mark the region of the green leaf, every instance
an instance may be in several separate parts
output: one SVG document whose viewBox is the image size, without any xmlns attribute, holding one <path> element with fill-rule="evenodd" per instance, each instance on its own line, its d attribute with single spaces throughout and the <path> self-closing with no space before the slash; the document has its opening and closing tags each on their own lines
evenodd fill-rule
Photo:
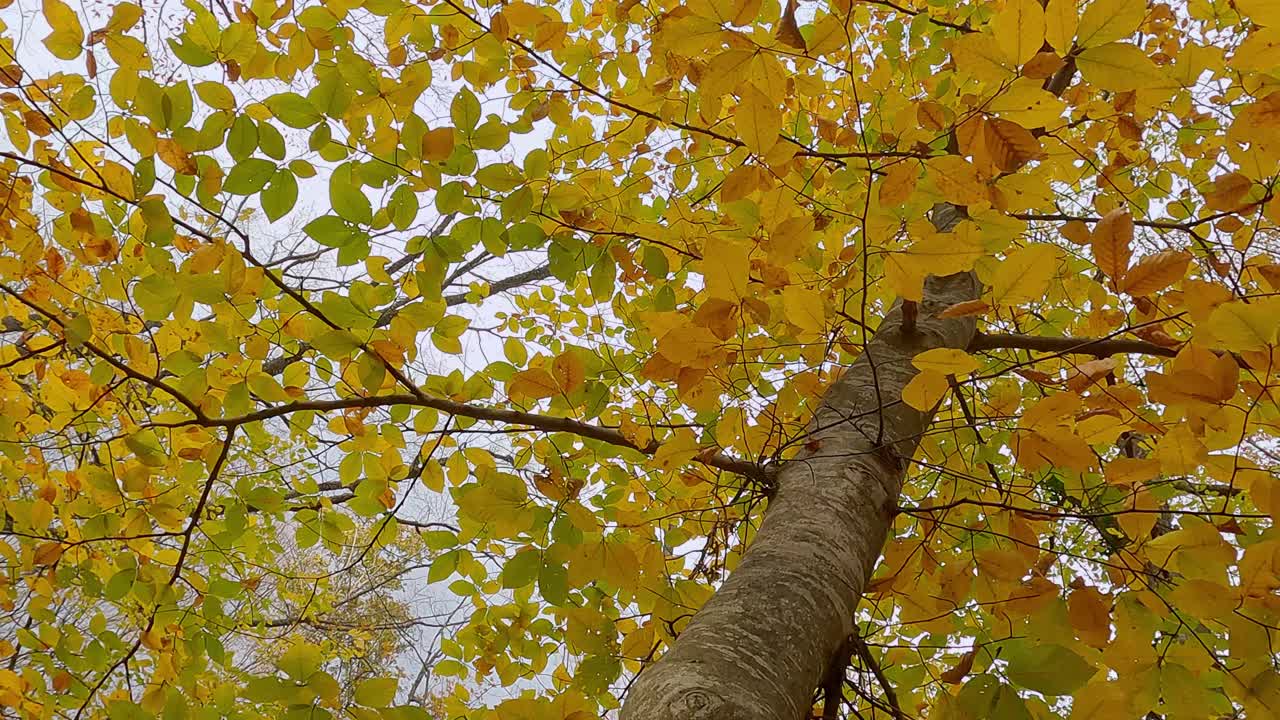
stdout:
<svg viewBox="0 0 1280 720">
<path fill-rule="evenodd" d="M 260 158 L 247 158 L 234 166 L 224 181 L 223 188 L 228 193 L 239 195 L 249 195 L 261 191 L 272 177 L 276 170 L 276 165 L 268 160 Z"/>
<path fill-rule="evenodd" d="M 238 162 L 250 156 L 258 148 L 258 129 L 256 123 L 246 115 L 239 115 L 234 121 L 227 136 L 226 148 L 230 155 Z"/>
<path fill-rule="evenodd" d="M 1072 650 L 1060 645 L 1052 644 L 1025 645 L 1009 643 L 1003 656 L 1009 663 L 1007 674 L 1009 679 L 1022 687 L 1051 696 L 1070 694 L 1082 687 L 1098 670 Z"/>
<path fill-rule="evenodd" d="M 405 230 L 412 225 L 416 219 L 420 209 L 417 194 L 406 185 L 401 185 L 393 191 L 387 207 L 388 215 L 393 225 L 399 230 Z"/>
<path fill-rule="evenodd" d="M 331 207 L 340 217 L 351 222 L 364 225 L 370 224 L 374 218 L 370 201 L 363 191 L 363 186 L 353 178 L 352 165 L 348 163 L 336 168 L 330 178 L 329 193 Z"/>
<path fill-rule="evenodd" d="M 354 694 L 354 698 L 357 703 L 369 707 L 384 707 L 389 705 L 394 701 L 399 681 L 395 678 L 373 678 L 358 682 Z"/>
<path fill-rule="evenodd" d="M 276 127 L 270 123 L 264 122 L 258 125 L 258 144 L 263 154 L 276 160 L 283 160 L 286 154 L 284 138 Z"/>
<path fill-rule="evenodd" d="M 320 647 L 305 641 L 297 641 L 277 660 L 276 665 L 280 670 L 296 681 L 304 682 L 319 669 L 323 661 L 323 656 Z"/>
<path fill-rule="evenodd" d="M 520 588 L 530 585 L 535 581 L 542 566 L 541 554 L 536 549 L 526 549 L 519 552 L 507 562 L 503 569 L 501 576 L 502 583 L 504 588 Z"/>
<path fill-rule="evenodd" d="M 1013 688 L 990 675 L 983 674 L 971 678 L 964 686 L 957 697 L 957 704 L 966 711 L 966 717 L 985 720 L 1033 720 L 1022 699 Z"/>
<path fill-rule="evenodd" d="M 543 599 L 554 606 L 566 606 L 568 602 L 568 584 L 567 571 L 564 565 L 552 563 L 543 564 L 538 575 L 538 589 Z"/>
<path fill-rule="evenodd" d="M 274 95 L 266 99 L 265 103 L 275 117 L 288 126 L 295 128 L 308 128 L 319 122 L 324 117 L 308 99 L 296 93 L 286 92 Z"/>
<path fill-rule="evenodd" d="M 457 569 L 463 551 L 459 549 L 455 549 L 445 553 L 435 558 L 432 562 L 428 572 L 428 582 L 433 583 L 443 581 L 452 575 Z"/>
<path fill-rule="evenodd" d="M 260 199 L 264 212 L 271 221 L 278 220 L 290 211 L 295 205 L 298 194 L 297 181 L 292 172 L 285 168 L 280 168 L 273 176 L 271 181 L 263 191 Z"/>
<path fill-rule="evenodd" d="M 454 125 L 459 129 L 468 132 L 475 129 L 481 116 L 481 106 L 479 101 L 469 88 L 462 87 L 451 102 L 450 115 Z"/>
<path fill-rule="evenodd" d="M 306 225 L 303 229 L 305 233 L 317 242 L 328 247 L 342 247 L 352 242 L 360 233 L 338 217 L 327 215 L 315 219 Z"/>
</svg>

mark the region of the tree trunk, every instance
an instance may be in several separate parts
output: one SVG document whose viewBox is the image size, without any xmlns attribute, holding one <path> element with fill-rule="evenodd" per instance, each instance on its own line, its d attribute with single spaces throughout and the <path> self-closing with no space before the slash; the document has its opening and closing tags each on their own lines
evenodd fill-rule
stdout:
<svg viewBox="0 0 1280 720">
<path fill-rule="evenodd" d="M 901 401 L 902 390 L 917 372 L 910 360 L 924 350 L 942 347 L 965 349 L 975 333 L 974 318 L 938 319 L 941 309 L 980 296 L 980 284 L 970 272 L 928 280 L 913 328 L 904 326 L 902 302 L 895 303 L 861 356 L 828 391 L 810 426 L 807 449 L 780 468 L 777 489 L 760 529 L 741 562 L 661 658 L 637 677 L 620 712 L 623 720 L 798 720 L 809 716 L 814 692 L 853 628 L 854 611 L 881 552 L 896 508 L 905 471 L 933 414 L 915 410 Z M 949 230 L 960 214 L 951 206 L 940 206 L 934 213 L 935 226 Z"/>
</svg>

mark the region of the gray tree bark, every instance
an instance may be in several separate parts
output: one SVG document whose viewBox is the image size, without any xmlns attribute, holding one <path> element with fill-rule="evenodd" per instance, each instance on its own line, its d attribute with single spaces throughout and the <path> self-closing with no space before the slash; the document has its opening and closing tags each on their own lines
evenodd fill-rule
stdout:
<svg viewBox="0 0 1280 720">
<path fill-rule="evenodd" d="M 661 658 L 638 675 L 621 709 L 621 720 L 798 720 L 809 716 L 814 692 L 854 627 L 854 611 L 882 550 L 896 508 L 906 468 L 934 414 L 915 410 L 901 401 L 902 390 L 918 372 L 911 361 L 920 352 L 939 347 L 965 349 L 975 334 L 974 318 L 938 318 L 941 309 L 981 296 L 980 284 L 970 272 L 928 279 L 915 322 L 904 321 L 902 302 L 895 303 L 858 359 L 828 391 L 810 424 L 808 449 L 782 466 L 777 477 L 777 492 L 740 564 Z M 960 218 L 957 209 L 943 205 L 934 211 L 934 224 L 948 230 Z"/>
</svg>

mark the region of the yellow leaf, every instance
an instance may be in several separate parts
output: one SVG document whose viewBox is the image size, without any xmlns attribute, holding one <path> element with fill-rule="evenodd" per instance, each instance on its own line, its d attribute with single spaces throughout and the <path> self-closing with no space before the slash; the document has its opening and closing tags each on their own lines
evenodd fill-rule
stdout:
<svg viewBox="0 0 1280 720">
<path fill-rule="evenodd" d="M 1172 85 L 1164 70 L 1156 66 L 1150 58 L 1136 46 L 1126 43 L 1113 42 L 1086 50 L 1077 57 L 1077 65 L 1083 77 L 1091 83 L 1105 89 L 1120 92 L 1144 89 L 1168 88 Z"/>
<path fill-rule="evenodd" d="M 654 645 L 654 630 L 651 624 L 647 623 L 626 634 L 621 644 L 619 653 L 622 657 L 632 659 L 643 659 L 648 657 Z"/>
<path fill-rule="evenodd" d="M 902 399 L 908 405 L 920 411 L 927 412 L 933 409 L 948 390 L 949 383 L 945 375 L 926 369 L 911 379 L 902 391 Z"/>
<path fill-rule="evenodd" d="M 981 244 L 980 231 L 975 223 L 968 221 L 963 221 L 949 233 L 937 233 L 929 223 L 923 221 L 919 226 L 927 226 L 921 237 L 912 244 L 907 253 L 908 262 L 915 264 L 921 273 L 943 276 L 972 269 L 976 260 L 986 253 Z M 916 231 L 913 226 L 912 230 L 913 236 Z"/>
<path fill-rule="evenodd" d="M 1078 17 L 1076 9 L 1077 0 L 1050 0 L 1045 7 L 1045 38 L 1053 48 L 1057 50 L 1059 54 L 1065 56 L 1072 46 L 1078 23 Z"/>
<path fill-rule="evenodd" d="M 992 83 L 998 83 L 1012 78 L 1015 74 L 1015 66 L 994 38 L 988 35 L 979 33 L 970 33 L 952 40 L 952 55 L 958 68 L 978 81 Z"/>
<path fill-rule="evenodd" d="M 733 0 L 732 5 L 732 14 L 729 19 L 732 24 L 737 25 L 747 25 L 756 19 L 760 11 L 762 4 L 762 0 Z"/>
<path fill-rule="evenodd" d="M 533 399 L 543 399 L 553 397 L 559 393 L 559 385 L 554 377 L 544 369 L 538 368 L 528 370 L 515 373 L 507 384 L 507 390 L 512 399 L 528 398 Z"/>
<path fill-rule="evenodd" d="M 1092 48 L 1121 39 L 1134 33 L 1141 24 L 1147 13 L 1146 0 L 1094 0 L 1081 16 L 1076 34 L 1079 46 L 1083 48 Z"/>
<path fill-rule="evenodd" d="M 960 206 L 969 206 L 988 202 L 988 193 L 986 185 L 979 179 L 976 168 L 968 161 L 956 155 L 949 155 L 930 159 L 927 164 L 929 173 L 939 191 L 947 201 Z"/>
<path fill-rule="evenodd" d="M 189 175 L 197 175 L 198 168 L 194 159 L 179 145 L 175 141 L 165 138 L 157 140 L 156 147 L 157 154 L 165 164 L 182 174 Z"/>
<path fill-rule="evenodd" d="M 1160 438 L 1153 456 L 1159 461 L 1162 472 L 1168 475 L 1179 475 L 1193 472 L 1205 461 L 1206 449 L 1202 442 L 1194 435 L 1189 425 L 1184 423 L 1177 426 Z"/>
<path fill-rule="evenodd" d="M 83 49 L 84 33 L 78 15 L 65 3 L 60 0 L 43 0 L 43 11 L 45 18 L 52 31 L 44 40 L 44 44 L 55 57 L 64 60 L 72 60 L 78 57 Z"/>
<path fill-rule="evenodd" d="M 1078 436 L 1066 430 L 1058 430 L 1049 435 L 1034 431 L 1019 431 L 1014 438 L 1014 447 L 1016 458 L 1020 466 L 1033 471 L 1049 466 L 1068 468 L 1082 472 L 1090 470 L 1096 462 L 1096 457 L 1088 443 Z"/>
<path fill-rule="evenodd" d="M 1105 275 L 1115 281 L 1123 277 L 1128 267 L 1131 257 L 1131 244 L 1133 237 L 1133 222 L 1131 214 L 1125 208 L 1118 208 L 1108 213 L 1094 228 L 1091 238 L 1091 245 L 1097 266 Z"/>
<path fill-rule="evenodd" d="M 575 352 L 571 350 L 563 353 L 555 358 L 552 363 L 552 373 L 561 390 L 566 394 L 571 394 L 583 386 L 585 379 L 585 367 L 583 362 Z"/>
<path fill-rule="evenodd" d="M 888 207 L 896 207 L 905 202 L 915 190 L 919 172 L 918 164 L 911 162 L 903 162 L 889 168 L 878 189 L 878 195 L 881 205 Z"/>
<path fill-rule="evenodd" d="M 1043 82 L 1027 78 L 1019 78 L 1002 91 L 994 96 L 985 106 L 987 111 L 1001 118 L 1015 122 L 1025 128 L 1056 127 L 1063 123 L 1062 117 L 1066 107 L 1064 102 L 1043 89 Z"/>
<path fill-rule="evenodd" d="M 1260 25 L 1270 27 L 1280 26 L 1280 4 L 1270 0 L 1234 0 L 1234 6 L 1239 13 Z"/>
<path fill-rule="evenodd" d="M 991 282 L 991 294 L 995 304 L 1009 307 L 1043 298 L 1051 279 L 1056 275 L 1061 251 L 1056 246 L 1036 244 L 1015 250 L 997 268 Z"/>
<path fill-rule="evenodd" d="M 1143 257 L 1126 272 L 1120 286 L 1121 291 L 1135 297 L 1153 294 L 1175 283 L 1183 277 L 1189 265 L 1191 258 L 1190 254 L 1182 251 L 1165 250 L 1150 256 Z"/>
<path fill-rule="evenodd" d="M 1046 27 L 1044 10 L 1036 0 L 1010 0 L 1000 12 L 991 20 L 990 29 L 995 38 L 997 44 L 1008 58 L 1019 65 L 1025 63 L 1039 51 L 1045 39 L 1045 31 Z"/>
<path fill-rule="evenodd" d="M 923 371 L 929 371 L 945 375 L 964 375 L 975 371 L 979 366 L 979 362 L 963 350 L 948 348 L 935 348 L 916 355 L 911 361 L 914 366 Z"/>
<path fill-rule="evenodd" d="M 948 307 L 939 314 L 938 317 L 945 318 L 963 317 L 980 315 L 984 314 L 991 309 L 989 304 L 985 301 L 980 299 L 961 302 Z"/>
<path fill-rule="evenodd" d="M 918 263 L 914 261 L 909 253 L 894 252 L 886 254 L 884 262 L 884 277 L 893 293 L 905 300 L 909 300 L 918 302 L 922 300 L 923 285 L 925 277 L 925 273 Z"/>
<path fill-rule="evenodd" d="M 828 304 L 820 291 L 808 289 L 800 285 L 791 285 L 783 290 L 783 301 L 788 321 L 805 331 L 813 333 L 822 333 L 826 326 L 826 314 L 825 309 Z"/>
<path fill-rule="evenodd" d="M 750 269 L 749 250 L 746 245 L 734 242 L 723 242 L 719 247 L 709 248 L 701 264 L 707 291 L 710 296 L 736 301 L 749 296 L 749 273 Z"/>
<path fill-rule="evenodd" d="M 849 44 L 849 39 L 844 22 L 837 15 L 822 15 L 815 24 L 810 43 L 809 51 L 812 56 L 818 56 L 832 53 L 845 47 Z"/>
<path fill-rule="evenodd" d="M 33 554 L 33 561 L 35 565 L 42 566 L 47 566 L 55 564 L 63 554 L 63 547 L 61 543 L 57 542 L 47 542 L 37 545 Z"/>
<path fill-rule="evenodd" d="M 674 438 L 662 444 L 653 455 L 650 461 L 651 466 L 661 470 L 668 471 L 675 469 L 691 461 L 701 448 L 694 433 L 686 428 L 676 430 Z"/>
<path fill-rule="evenodd" d="M 1219 339 L 1226 349 L 1238 352 L 1260 349 L 1273 342 L 1280 324 L 1277 320 L 1277 308 L 1274 302 L 1255 302 L 1251 303 L 1235 302 L 1226 303 L 1217 307 L 1210 315 L 1208 325 L 1210 332 Z"/>
<path fill-rule="evenodd" d="M 759 155 L 764 155 L 777 143 L 783 120 L 782 112 L 777 101 L 768 97 L 753 86 L 747 85 L 743 91 L 741 101 L 734 111 L 735 123 L 741 139 L 749 150 Z"/>
<path fill-rule="evenodd" d="M 1104 476 L 1108 483 L 1126 486 L 1130 486 L 1150 480 L 1158 476 L 1160 468 L 1157 460 L 1149 458 L 1136 458 L 1118 457 L 1109 462 L 1104 469 Z"/>
<path fill-rule="evenodd" d="M 142 11 L 140 6 L 133 3 L 121 2 L 113 5 L 111 17 L 105 27 L 108 32 L 124 32 L 130 29 L 141 19 Z"/>
</svg>

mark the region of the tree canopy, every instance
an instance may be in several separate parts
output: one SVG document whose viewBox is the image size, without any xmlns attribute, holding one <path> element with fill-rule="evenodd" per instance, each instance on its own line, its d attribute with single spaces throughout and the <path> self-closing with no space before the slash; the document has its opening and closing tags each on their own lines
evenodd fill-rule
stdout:
<svg viewBox="0 0 1280 720">
<path fill-rule="evenodd" d="M 1280 5 L 1270 0 L 565 0 L 83 1 L 0 1 L 0 484 L 0 713 L 17 719 L 352 718 L 356 720 L 666 718 L 1267 718 L 1280 713 L 1280 227 Z M 435 627 L 429 654 L 404 633 Z"/>
</svg>

